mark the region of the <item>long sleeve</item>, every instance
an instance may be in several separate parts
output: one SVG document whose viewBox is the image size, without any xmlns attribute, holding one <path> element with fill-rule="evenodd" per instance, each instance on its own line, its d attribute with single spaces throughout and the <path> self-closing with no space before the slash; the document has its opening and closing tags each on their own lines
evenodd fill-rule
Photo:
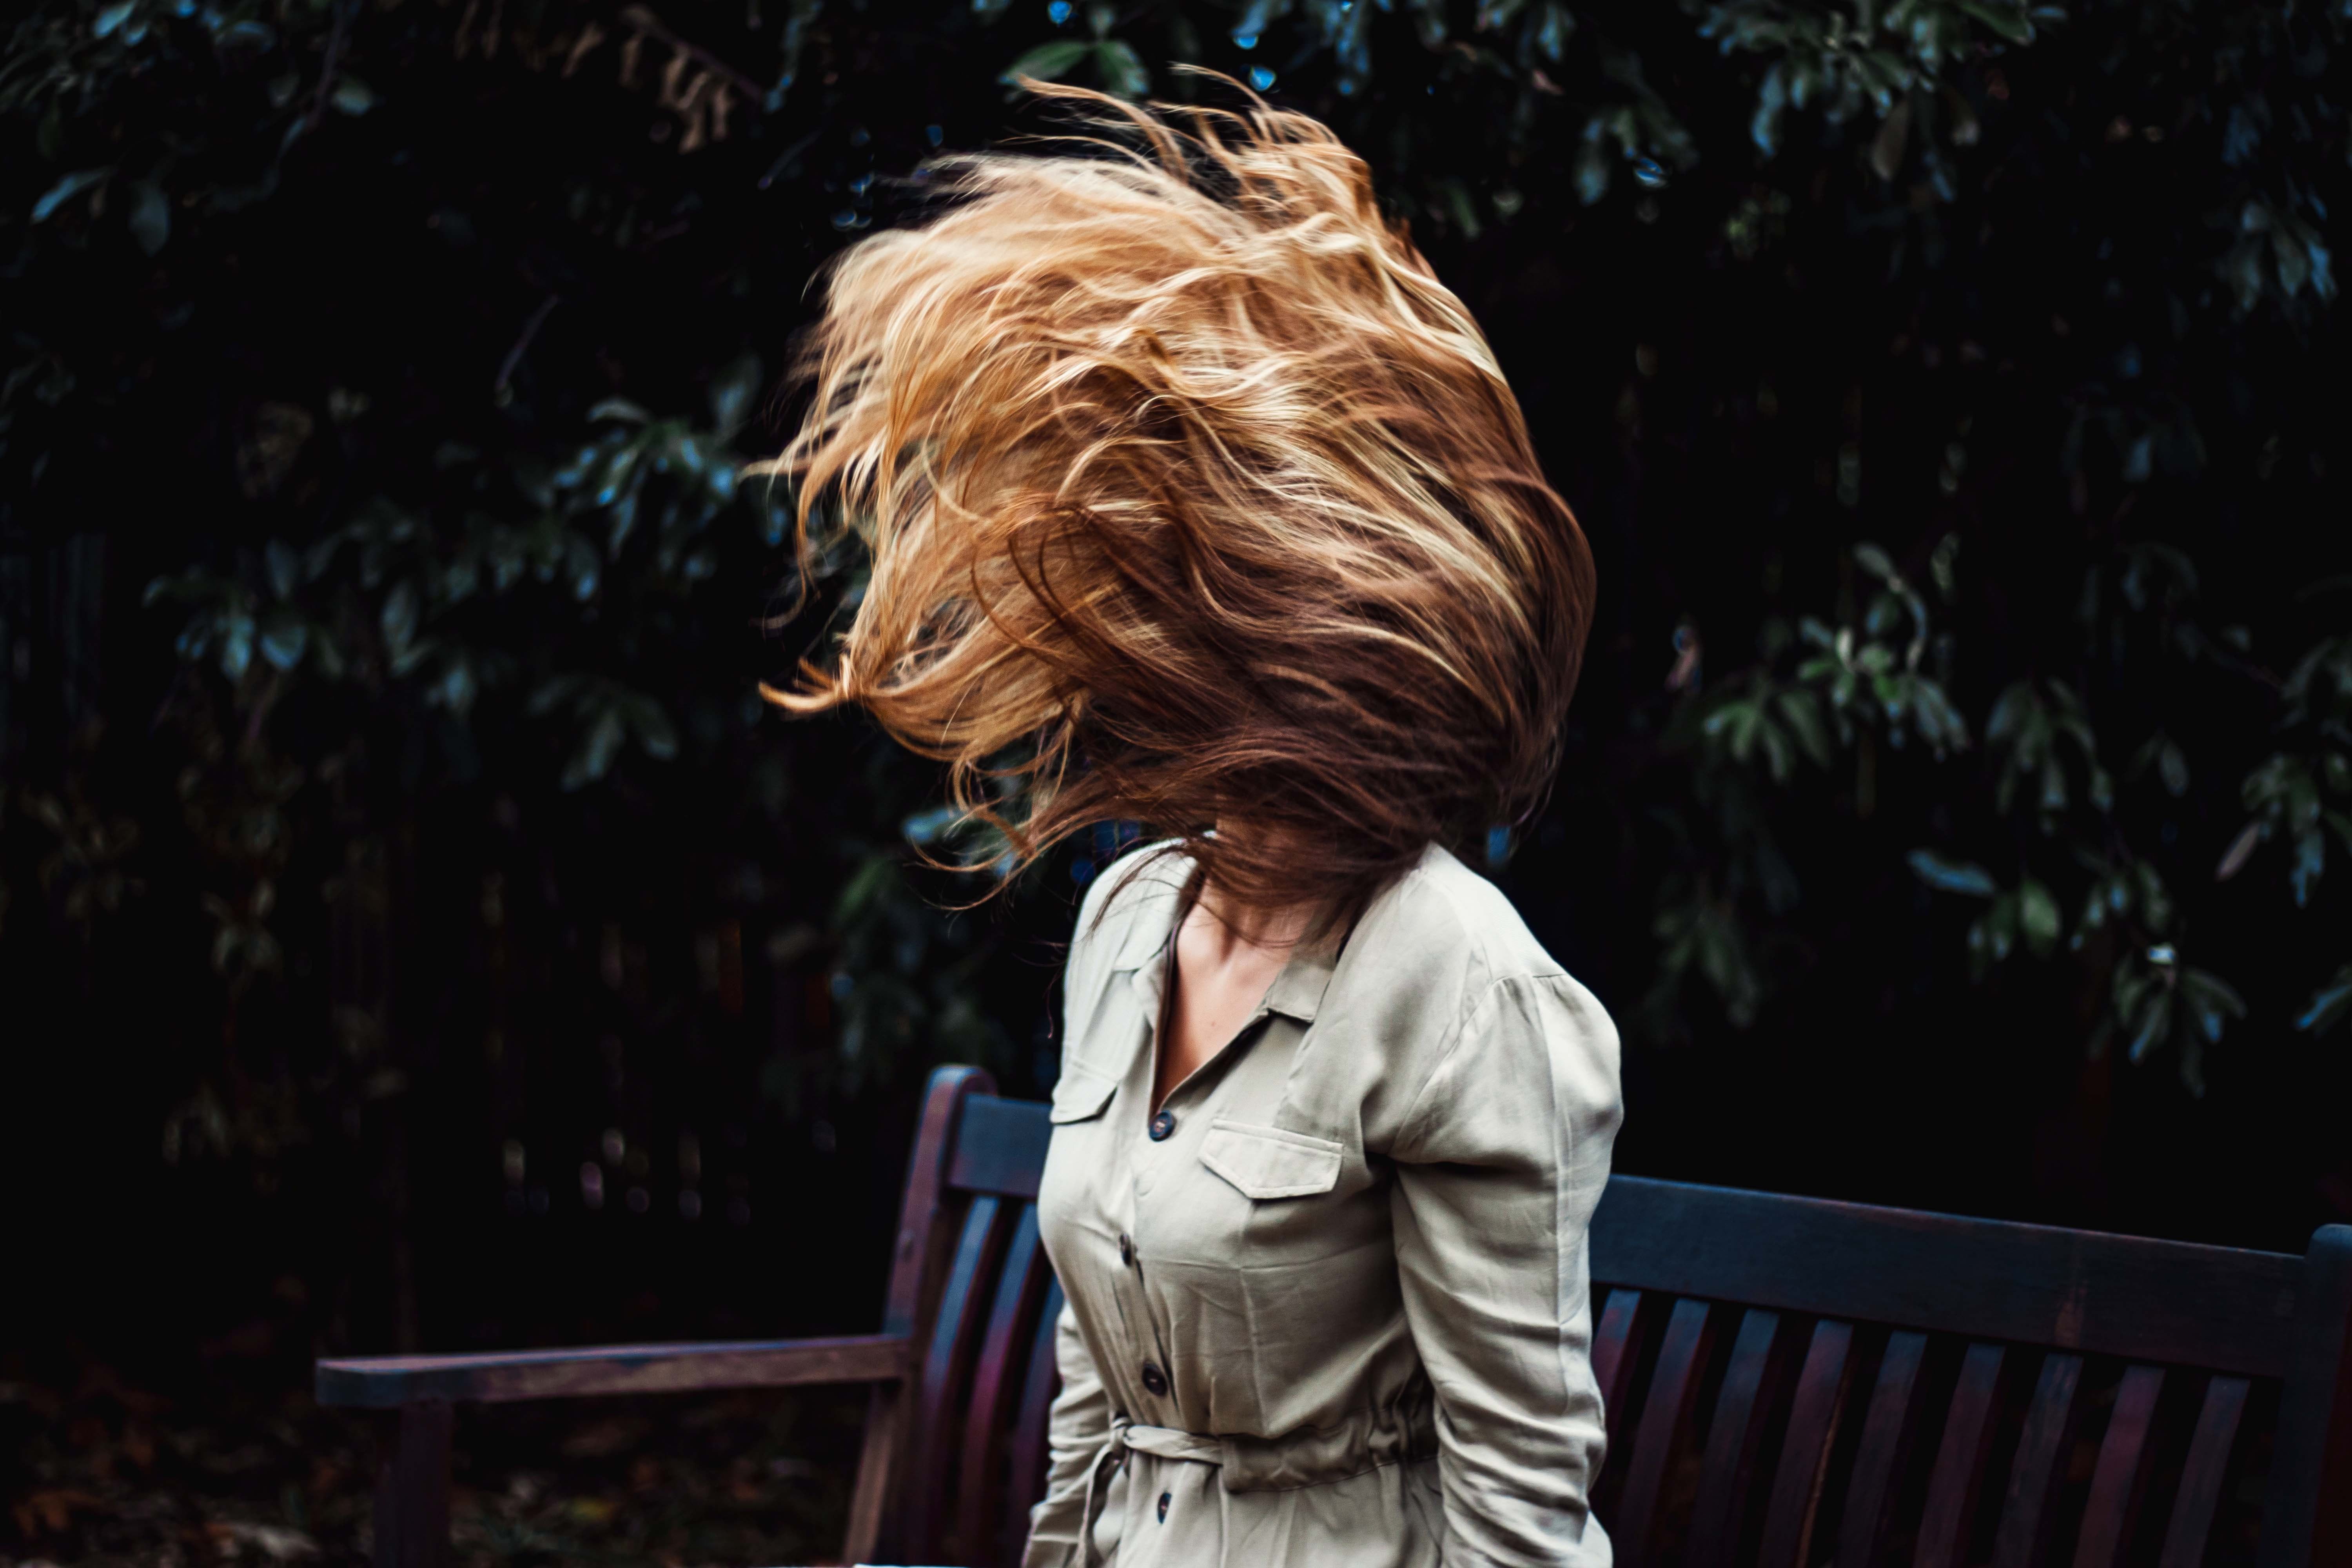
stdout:
<svg viewBox="0 0 2352 1568">
<path fill-rule="evenodd" d="M 1056 1322 L 1055 1354 L 1061 1386 L 1050 1411 L 1048 1484 L 1045 1498 L 1034 1508 L 1022 1568 L 1063 1568 L 1078 1561 L 1088 1473 L 1109 1433 L 1110 1404 L 1092 1358 L 1082 1340 L 1074 1312 L 1066 1305 Z"/>
<path fill-rule="evenodd" d="M 1588 1487 L 1604 1455 L 1603 1411 L 1589 1360 L 1591 1331 L 1586 1228 L 1605 1184 L 1620 1111 L 1617 1036 L 1601 1005 L 1570 977 L 1556 974 L 1500 980 L 1468 1001 L 1456 1029 L 1398 1128 L 1392 1214 L 1404 1311 L 1435 1391 L 1447 1568 L 1607 1568 L 1612 1557 L 1604 1531 L 1589 1517 Z"/>
</svg>

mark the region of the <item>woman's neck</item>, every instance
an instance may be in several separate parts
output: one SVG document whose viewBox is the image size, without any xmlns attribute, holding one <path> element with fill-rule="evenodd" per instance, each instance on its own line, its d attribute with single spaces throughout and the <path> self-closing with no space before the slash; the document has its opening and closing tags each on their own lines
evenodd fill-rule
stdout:
<svg viewBox="0 0 2352 1568">
<path fill-rule="evenodd" d="M 1231 899 L 1212 882 L 1199 889 L 1192 919 L 1186 922 L 1194 939 L 1222 958 L 1244 948 L 1286 954 L 1304 940 L 1315 923 L 1316 908 L 1308 903 L 1269 909 L 1245 905 Z"/>
</svg>

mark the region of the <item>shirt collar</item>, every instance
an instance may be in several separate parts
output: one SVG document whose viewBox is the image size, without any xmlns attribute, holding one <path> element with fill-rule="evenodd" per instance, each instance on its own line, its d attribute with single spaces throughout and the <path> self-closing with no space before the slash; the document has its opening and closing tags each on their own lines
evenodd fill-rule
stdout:
<svg viewBox="0 0 2352 1568">
<path fill-rule="evenodd" d="M 1314 1022 L 1336 969 L 1336 953 L 1328 942 L 1309 947 L 1304 943 L 1294 949 L 1288 961 L 1274 981 L 1262 1005 L 1263 1010 L 1289 1016 L 1306 1024 Z"/>
</svg>

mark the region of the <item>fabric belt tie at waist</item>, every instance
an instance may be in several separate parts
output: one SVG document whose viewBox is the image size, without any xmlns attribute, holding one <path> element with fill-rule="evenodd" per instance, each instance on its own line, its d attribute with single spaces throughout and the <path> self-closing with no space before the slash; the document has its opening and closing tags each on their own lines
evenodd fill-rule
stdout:
<svg viewBox="0 0 2352 1568">
<path fill-rule="evenodd" d="M 1124 1464 L 1130 1448 L 1161 1458 L 1222 1466 L 1225 1447 L 1219 1438 L 1167 1427 L 1135 1425 L 1123 1416 L 1114 1417 L 1111 1430 L 1089 1471 L 1080 1532 L 1080 1563 L 1084 1568 L 1095 1568 L 1103 1561 L 1096 1545 L 1096 1526 L 1105 1507 L 1109 1483 Z"/>
<path fill-rule="evenodd" d="M 1330 1429 L 1301 1429 L 1278 1439 L 1212 1436 L 1136 1423 L 1118 1415 L 1088 1473 L 1080 1540 L 1081 1568 L 1096 1568 L 1103 1561 L 1095 1545 L 1095 1529 L 1106 1505 L 1108 1489 L 1131 1452 L 1219 1467 L 1226 1491 L 1280 1489 L 1339 1480 L 1381 1465 L 1433 1457 L 1436 1450 L 1433 1402 L 1424 1388 L 1393 1407 L 1356 1413 L 1350 1420 Z"/>
<path fill-rule="evenodd" d="M 1225 1448 L 1222 1438 L 1159 1426 L 1129 1424 L 1114 1426 L 1114 1438 L 1118 1446 L 1167 1458 L 1223 1465 Z"/>
</svg>

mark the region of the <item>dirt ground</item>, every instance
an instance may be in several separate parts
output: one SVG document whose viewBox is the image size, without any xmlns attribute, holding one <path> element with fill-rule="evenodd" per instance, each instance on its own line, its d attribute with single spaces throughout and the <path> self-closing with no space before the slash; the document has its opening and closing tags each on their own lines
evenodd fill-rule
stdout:
<svg viewBox="0 0 2352 1568">
<path fill-rule="evenodd" d="M 135 1386 L 101 1363 L 47 1381 L 0 1376 L 0 1568 L 188 1568 L 230 1563 L 357 1568 L 369 1561 L 375 1434 L 368 1419 L 319 1408 L 301 1389 L 203 1387 L 171 1395 Z M 865 1402 L 856 1391 L 768 1391 L 718 1396 L 462 1409 L 457 1424 L 452 1525 L 462 1566 L 649 1563 L 663 1568 L 755 1568 L 826 1560 L 837 1547 Z"/>
</svg>

